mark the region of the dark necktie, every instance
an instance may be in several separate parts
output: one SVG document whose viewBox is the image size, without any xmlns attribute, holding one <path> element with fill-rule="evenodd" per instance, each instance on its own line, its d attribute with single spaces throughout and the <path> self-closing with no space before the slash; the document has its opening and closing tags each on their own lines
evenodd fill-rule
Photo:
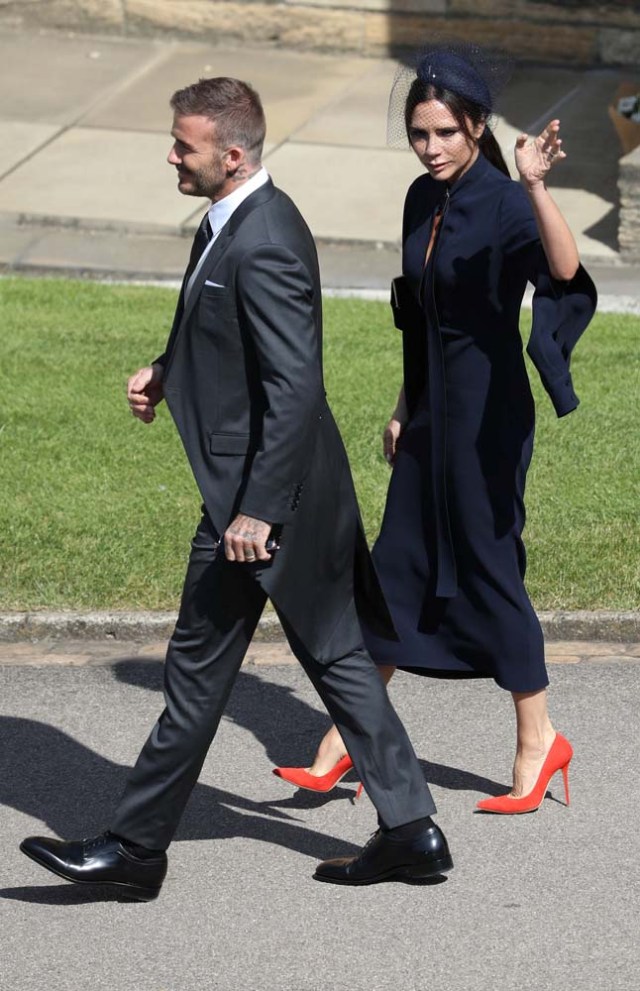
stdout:
<svg viewBox="0 0 640 991">
<path fill-rule="evenodd" d="M 193 242 L 189 261 L 185 276 L 184 285 L 186 286 L 210 240 L 212 236 L 208 213 L 206 212 L 196 232 Z"/>
</svg>

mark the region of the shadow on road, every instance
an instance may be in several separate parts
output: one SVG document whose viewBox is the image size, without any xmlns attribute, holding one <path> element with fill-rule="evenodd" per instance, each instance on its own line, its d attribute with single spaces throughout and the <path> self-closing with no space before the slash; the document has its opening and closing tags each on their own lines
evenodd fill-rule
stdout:
<svg viewBox="0 0 640 991">
<path fill-rule="evenodd" d="M 253 734 L 264 748 L 267 758 L 275 765 L 309 764 L 313 757 L 313 749 L 329 726 L 328 716 L 312 707 L 296 696 L 292 688 L 271 682 L 264 674 L 258 675 L 242 668 L 226 708 L 225 717 Z M 473 791 L 493 796 L 505 793 L 505 785 L 459 768 L 422 759 L 421 766 L 430 785 L 456 791 Z M 158 662 L 136 662 L 122 661 L 113 666 L 117 679 L 135 687 L 161 692 L 163 685 L 163 665 Z M 330 801 L 353 798 L 353 791 L 339 786 L 330 793 L 320 794 L 299 790 L 283 800 L 271 803 L 279 808 L 296 809 L 316 808 Z M 357 777 L 354 772 L 343 781 L 357 783 Z"/>
<path fill-rule="evenodd" d="M 43 905 L 49 905 L 61 907 L 98 902 L 112 901 L 136 905 L 143 904 L 124 897 L 111 890 L 94 885 L 83 885 L 66 883 L 53 885 L 28 886 L 0 889 L 0 898 L 11 900 Z"/>
<path fill-rule="evenodd" d="M 312 707 L 296 696 L 292 688 L 269 681 L 265 674 L 257 675 L 244 668 L 240 672 L 225 711 L 225 717 L 253 734 L 264 748 L 267 758 L 276 766 L 304 765 L 311 762 L 316 744 L 329 727 L 328 716 Z M 421 765 L 429 784 L 449 790 L 476 791 L 492 796 L 505 793 L 505 785 L 462 769 L 421 759 Z M 122 661 L 114 665 L 114 673 L 119 681 L 137 687 L 161 692 L 163 685 L 163 665 L 158 662 L 136 662 Z M 320 794 L 300 790 L 285 800 L 271 803 L 279 808 L 302 809 L 314 808 L 336 799 L 353 798 L 353 792 L 339 786 L 330 793 Z M 358 782 L 354 772 L 345 781 Z"/>
<path fill-rule="evenodd" d="M 1 717 L 0 732 L 3 743 L 0 759 L 0 802 L 38 820 L 59 837 L 72 838 L 100 833 L 107 826 L 115 803 L 123 790 L 129 769 L 98 754 L 58 728 L 33 720 L 15 717 Z M 330 801 L 354 800 L 355 789 L 341 785 L 325 795 L 301 790 L 283 792 L 283 798 L 258 801 L 199 782 L 194 790 L 174 840 L 206 840 L 242 837 L 282 846 L 316 860 L 353 855 L 361 848 L 305 827 L 294 812 L 316 808 Z M 244 669 L 239 675 L 224 717 L 253 733 L 274 765 L 310 758 L 308 742 L 318 740 L 327 727 L 328 717 L 297 697 L 292 688 L 276 684 Z M 61 905 L 106 898 L 102 890 L 64 885 L 0 889 L 1 898 Z M 428 782 L 447 789 L 477 791 L 492 795 L 501 793 L 505 787 L 478 775 L 446 765 L 421 761 Z M 118 680 L 144 690 L 162 691 L 162 663 L 123 661 L 113 667 Z M 140 727 L 140 747 L 150 727 Z"/>
<path fill-rule="evenodd" d="M 3 742 L 0 775 L 0 802 L 44 823 L 57 836 L 69 837 L 88 836 L 101 831 L 107 826 L 115 803 L 123 790 L 129 769 L 101 756 L 60 730 L 37 721 L 4 716 L 0 721 L 0 736 Z M 360 847 L 306 828 L 293 816 L 276 808 L 272 801 L 257 802 L 240 795 L 199 783 L 194 790 L 176 836 L 176 841 L 241 837 L 273 843 L 316 859 L 353 855 Z"/>
</svg>

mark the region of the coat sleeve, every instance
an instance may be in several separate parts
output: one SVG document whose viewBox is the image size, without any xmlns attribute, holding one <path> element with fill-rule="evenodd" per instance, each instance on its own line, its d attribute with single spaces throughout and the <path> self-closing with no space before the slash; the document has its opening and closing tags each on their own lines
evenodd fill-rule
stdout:
<svg viewBox="0 0 640 991">
<path fill-rule="evenodd" d="M 244 514 L 276 524 L 289 518 L 292 492 L 305 477 L 312 454 L 312 435 L 325 402 L 321 368 L 318 285 L 301 260 L 287 248 L 269 243 L 254 247 L 244 255 L 238 270 L 236 287 L 241 324 L 253 347 L 258 367 L 259 386 L 264 392 L 265 406 L 261 428 L 261 440 L 253 459 L 239 509 Z"/>
<path fill-rule="evenodd" d="M 521 266 L 527 278 L 535 287 L 532 306 L 532 324 L 527 350 L 559 417 L 566 415 L 578 406 L 579 400 L 574 390 L 570 367 L 571 354 L 578 340 L 588 325 L 596 309 L 597 291 L 587 272 L 581 265 L 571 281 L 560 281 L 552 277 L 538 231 L 533 212 L 523 188 L 513 181 L 507 187 L 501 203 L 500 218 L 501 246 L 507 262 Z"/>
<path fill-rule="evenodd" d="M 552 277 L 544 259 L 534 277 L 535 289 L 532 306 L 532 325 L 527 351 L 537 370 L 559 418 L 578 407 L 579 401 L 574 389 L 570 368 L 572 351 L 591 320 L 597 306 L 597 292 L 592 280 L 581 264 L 576 274 L 570 282 L 559 282 Z"/>
<path fill-rule="evenodd" d="M 521 256 L 523 264 L 529 264 L 529 256 L 533 259 L 537 253 L 537 249 L 540 245 L 540 238 L 534 214 L 526 193 L 522 186 L 517 181 L 511 181 L 505 184 L 500 204 L 499 216 L 500 236 L 500 244 L 503 254 L 509 258 L 517 255 Z"/>
</svg>

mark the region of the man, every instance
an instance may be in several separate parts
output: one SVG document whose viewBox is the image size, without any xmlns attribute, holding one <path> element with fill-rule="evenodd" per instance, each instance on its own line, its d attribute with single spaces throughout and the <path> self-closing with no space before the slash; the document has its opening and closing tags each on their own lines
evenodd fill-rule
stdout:
<svg viewBox="0 0 640 991">
<path fill-rule="evenodd" d="M 373 663 L 364 650 L 355 604 L 392 637 L 393 631 L 366 548 L 346 455 L 324 394 L 321 353 L 321 290 L 313 237 L 290 199 L 273 185 L 260 160 L 266 125 L 258 94 L 248 85 L 230 78 L 206 79 L 173 94 L 173 144 L 167 161 L 176 168 L 182 194 L 209 197 L 211 205 L 196 236 L 165 354 L 130 378 L 127 397 L 133 414 L 147 424 L 153 421 L 157 404 L 165 398 L 181 437 L 204 502 L 202 519 L 193 541 L 179 615 L 166 657 L 164 710 L 141 753 L 107 833 L 88 841 L 66 842 L 32 836 L 20 848 L 41 865 L 71 881 L 106 884 L 135 899 L 150 900 L 158 895 L 167 867 L 166 852 L 213 739 L 231 689 L 268 597 L 272 600 L 290 644 L 340 730 L 361 780 L 378 812 L 380 830 L 357 858 L 328 861 L 316 867 L 317 880 L 364 885 L 395 876 L 426 877 L 453 867 L 445 838 L 429 817 L 436 810 L 412 748 Z"/>
</svg>

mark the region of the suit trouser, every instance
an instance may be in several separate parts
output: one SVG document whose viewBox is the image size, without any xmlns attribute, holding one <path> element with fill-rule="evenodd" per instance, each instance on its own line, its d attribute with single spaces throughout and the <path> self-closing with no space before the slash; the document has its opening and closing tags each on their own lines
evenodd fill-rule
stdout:
<svg viewBox="0 0 640 991">
<path fill-rule="evenodd" d="M 177 623 L 168 647 L 165 669 L 165 708 L 145 745 L 132 772 L 109 829 L 116 834 L 151 849 L 165 849 L 170 844 L 190 794 L 195 785 L 268 596 L 249 572 L 251 565 L 231 563 L 215 551 L 216 533 L 205 515 L 194 537 Z M 315 687 L 344 740 L 364 787 L 378 812 L 379 824 L 387 829 L 433 814 L 436 809 L 406 731 L 390 702 L 384 685 L 364 646 L 329 664 L 316 662 L 284 618 L 280 617 L 291 647 Z"/>
</svg>

